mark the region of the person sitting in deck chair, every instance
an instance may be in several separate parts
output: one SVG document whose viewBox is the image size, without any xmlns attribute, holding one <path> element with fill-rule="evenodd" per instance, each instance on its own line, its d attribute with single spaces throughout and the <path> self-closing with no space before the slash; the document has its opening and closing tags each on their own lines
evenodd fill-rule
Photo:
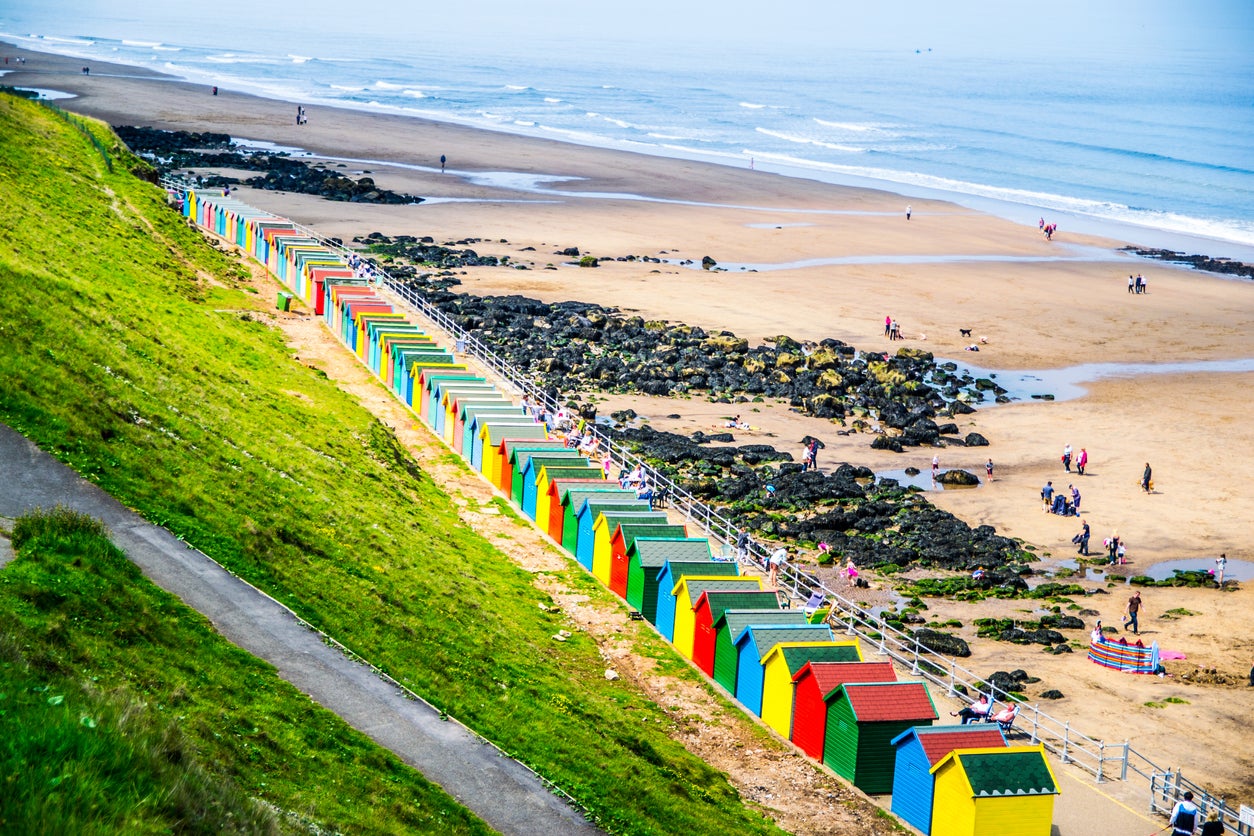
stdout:
<svg viewBox="0 0 1254 836">
<path fill-rule="evenodd" d="M 992 721 L 997 723 L 1000 728 L 1003 732 L 1009 732 L 1013 726 L 1015 720 L 1019 711 L 1019 703 L 1012 703 L 1004 709 L 991 717 Z"/>
<path fill-rule="evenodd" d="M 963 708 L 957 712 L 951 712 L 951 716 L 961 717 L 963 726 L 964 725 L 974 722 L 987 720 L 992 706 L 987 697 L 981 695 L 976 702 L 969 706 Z"/>
</svg>

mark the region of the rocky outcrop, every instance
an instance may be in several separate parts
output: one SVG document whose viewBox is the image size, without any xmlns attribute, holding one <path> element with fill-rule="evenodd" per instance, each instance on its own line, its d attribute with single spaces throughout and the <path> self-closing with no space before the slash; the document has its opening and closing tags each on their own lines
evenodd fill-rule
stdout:
<svg viewBox="0 0 1254 836">
<path fill-rule="evenodd" d="M 927 628 L 919 628 L 914 631 L 913 636 L 920 645 L 934 652 L 952 657 L 965 658 L 971 655 L 969 644 L 960 637 Z"/>
<path fill-rule="evenodd" d="M 958 469 L 945 471 L 936 478 L 938 482 L 945 485 L 958 486 L 975 486 L 979 485 L 979 480 L 977 476 L 965 470 Z"/>
<path fill-rule="evenodd" d="M 422 198 L 379 188 L 371 177 L 351 178 L 320 165 L 311 165 L 282 153 L 273 153 L 233 146 L 230 135 L 204 132 L 167 131 L 135 126 L 114 126 L 115 132 L 136 154 L 153 163 L 159 175 L 177 171 L 213 168 L 231 168 L 264 173 L 243 182 L 256 188 L 316 195 L 330 200 L 362 203 L 401 204 L 420 203 Z M 238 178 L 219 175 L 194 175 L 201 185 L 208 187 L 239 184 Z"/>
<path fill-rule="evenodd" d="M 1190 255 L 1166 249 L 1147 249 L 1125 246 L 1124 251 L 1131 252 L 1142 257 L 1182 264 L 1186 264 L 1203 271 L 1254 279 L 1254 265 L 1230 260 L 1199 255 Z"/>
</svg>

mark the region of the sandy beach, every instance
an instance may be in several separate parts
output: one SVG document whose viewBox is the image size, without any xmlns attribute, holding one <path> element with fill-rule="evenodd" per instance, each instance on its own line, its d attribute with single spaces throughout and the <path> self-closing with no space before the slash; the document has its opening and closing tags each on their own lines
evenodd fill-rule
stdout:
<svg viewBox="0 0 1254 836">
<path fill-rule="evenodd" d="M 437 242 L 474 238 L 477 252 L 508 256 L 535 269 L 477 268 L 459 274 L 466 292 L 601 303 L 645 316 L 734 332 L 755 342 L 781 334 L 803 339 L 839 338 L 865 351 L 914 347 L 993 370 L 1050 370 L 1091 363 L 1172 363 L 1247 360 L 1254 355 L 1254 284 L 1118 254 L 1126 242 L 1069 234 L 1064 217 L 1052 242 L 1035 229 L 948 203 L 734 168 L 565 144 L 404 117 L 307 105 L 308 125 L 295 125 L 296 103 L 257 98 L 93 62 L 91 76 L 80 74 L 81 61 L 7 48 L 29 60 L 3 82 L 73 92 L 60 106 L 114 123 L 215 132 L 308 149 L 347 175 L 367 171 L 381 187 L 438 200 L 407 206 L 352 204 L 240 187 L 239 199 L 345 240 L 372 232 L 433 236 Z M 972 524 L 986 524 L 1035 546 L 1049 568 L 1073 556 L 1077 520 L 1042 514 L 1038 494 L 1046 480 L 1079 486 L 1095 549 L 1114 531 L 1127 541 L 1129 562 L 1111 574 L 1135 575 L 1157 564 L 1181 559 L 1253 561 L 1247 533 L 1254 516 L 1254 486 L 1239 464 L 1254 446 L 1254 371 L 1117 376 L 1086 384 L 1083 397 L 1055 402 L 1030 400 L 982 409 L 958 422 L 962 433 L 979 432 L 992 442 L 988 447 L 917 448 L 902 454 L 871 450 L 869 434 L 836 435 L 840 426 L 771 404 L 756 405 L 749 421 L 761 429 L 737 440 L 760 439 L 799 455 L 804 434 L 824 440 L 823 469 L 845 461 L 881 470 L 928 466 L 935 452 L 945 469 L 964 468 L 983 476 L 985 459 L 995 461 L 995 480 L 973 490 L 930 492 L 928 498 Z M 1058 688 L 1066 698 L 1041 707 L 1085 732 L 1123 741 L 1235 801 L 1254 805 L 1254 747 L 1241 743 L 1254 696 L 1245 681 L 1254 659 L 1254 575 L 1242 590 L 1146 589 L 1146 638 L 1186 655 L 1167 678 L 1125 676 L 1087 663 L 1081 653 L 1047 656 L 1037 648 L 980 640 L 964 665 L 983 673 L 1022 668 L 1043 681 L 1029 692 Z M 602 413 L 630 405 L 659 429 L 708 429 L 730 409 L 707 401 L 616 397 L 601 402 Z M 977 605 L 930 601 L 929 619 L 958 618 L 971 639 L 975 617 L 1040 618 L 1033 601 L 989 601 Z M 1109 593 L 1084 600 L 1109 625 L 1118 625 L 1128 593 L 1120 578 L 1089 577 L 1081 582 Z M 675 263 L 603 261 L 597 270 L 566 266 L 556 251 L 573 246 L 600 258 L 653 255 Z M 1065 472 L 1058 458 L 1065 444 L 1087 449 L 1091 466 L 1084 477 Z M 1201 666 L 1216 669 L 1227 684 L 1185 684 L 1179 675 Z M 886 314 L 899 320 L 906 340 L 891 344 L 881 335 Z M 676 263 L 706 256 L 734 269 L 705 271 Z M 1146 461 L 1153 465 L 1155 491 L 1146 495 L 1137 484 Z M 1128 295 L 1128 274 L 1145 275 L 1149 293 Z M 1177 607 L 1194 615 L 1159 618 Z M 978 355 L 963 348 L 986 337 Z M 562 178 L 534 187 L 534 176 Z M 1188 704 L 1161 704 L 1170 695 Z"/>
</svg>

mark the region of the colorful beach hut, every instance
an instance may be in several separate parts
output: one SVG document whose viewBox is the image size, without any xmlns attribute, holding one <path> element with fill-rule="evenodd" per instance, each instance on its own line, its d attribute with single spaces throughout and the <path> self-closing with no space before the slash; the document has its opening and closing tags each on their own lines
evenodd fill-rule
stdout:
<svg viewBox="0 0 1254 836">
<path fill-rule="evenodd" d="M 535 481 L 542 466 L 549 464 L 560 465 L 565 464 L 586 465 L 587 459 L 575 449 L 562 446 L 555 449 L 532 450 L 524 446 L 515 449 L 511 464 L 510 497 L 518 507 L 525 510 L 529 494 L 534 504 Z"/>
<path fill-rule="evenodd" d="M 669 641 L 673 639 L 676 605 L 675 591 L 680 580 L 690 577 L 739 577 L 739 568 L 735 563 L 714 561 L 684 561 L 667 560 L 658 576 L 657 601 L 654 624 L 655 628 Z"/>
<path fill-rule="evenodd" d="M 764 664 L 768 655 L 777 644 L 784 642 L 831 642 L 834 637 L 828 625 L 770 626 L 754 624 L 745 628 L 734 642 L 738 656 L 735 697 L 738 701 L 755 715 L 761 716 L 764 684 Z"/>
<path fill-rule="evenodd" d="M 594 475 L 588 478 L 558 479 L 550 479 L 546 493 L 548 494 L 548 520 L 546 531 L 557 543 L 562 544 L 564 534 L 565 512 L 564 502 L 571 492 L 581 489 L 594 489 L 599 486 L 610 486 L 617 490 L 617 482 L 607 482 L 603 477 L 603 471 L 598 467 Z"/>
<path fill-rule="evenodd" d="M 541 431 L 535 438 L 511 438 L 502 440 L 497 446 L 495 456 L 484 455 L 483 472 L 495 486 L 512 499 L 514 480 L 514 460 L 520 453 L 553 452 L 568 450 L 561 439 L 549 439 L 543 425 L 537 423 L 536 427 Z"/>
<path fill-rule="evenodd" d="M 1001 748 L 953 750 L 933 767 L 934 793 L 931 836 L 1047 836 L 1051 835 L 1054 801 L 1060 790 L 1046 758 L 1043 744 Z"/>
<path fill-rule="evenodd" d="M 716 639 L 715 622 L 726 610 L 779 610 L 780 606 L 777 593 L 773 590 L 749 591 L 711 591 L 704 594 L 698 599 L 693 609 L 693 635 L 692 662 L 708 676 L 713 676 Z"/>
<path fill-rule="evenodd" d="M 455 451 L 464 454 L 468 450 L 473 450 L 473 439 L 478 427 L 476 419 L 481 419 L 491 416 L 499 417 L 506 416 L 524 416 L 522 408 L 501 395 L 496 396 L 482 396 L 475 398 L 459 398 L 455 406 L 456 415 L 453 433 L 453 444 Z"/>
<path fill-rule="evenodd" d="M 806 626 L 806 618 L 801 610 L 753 610 L 726 610 L 714 621 L 715 634 L 714 680 L 731 695 L 735 695 L 739 663 L 739 656 L 734 640 L 750 625 L 771 626 Z"/>
<path fill-rule="evenodd" d="M 823 763 L 868 794 L 884 794 L 892 791 L 895 751 L 890 742 L 911 726 L 930 725 L 938 716 L 926 687 L 922 682 L 851 683 L 839 686 L 827 698 L 827 721 Z"/>
<path fill-rule="evenodd" d="M 790 738 L 803 752 L 815 760 L 822 761 L 827 722 L 827 697 L 841 685 L 852 683 L 896 681 L 897 676 L 890 662 L 809 662 L 794 675 L 794 702 Z"/>
<path fill-rule="evenodd" d="M 791 739 L 791 727 L 794 711 L 794 675 L 811 662 L 824 663 L 855 663 L 863 661 L 861 651 L 857 639 L 826 642 L 786 642 L 776 645 L 763 660 L 763 684 L 761 717 L 765 723 L 785 738 Z"/>
<path fill-rule="evenodd" d="M 604 481 L 602 468 L 585 461 L 573 460 L 560 465 L 547 465 L 537 470 L 536 483 L 536 503 L 534 519 L 539 527 L 548 534 L 552 531 L 555 506 L 559 515 L 558 522 L 560 527 L 560 505 L 557 500 L 557 483 L 577 481 L 585 484 Z"/>
<path fill-rule="evenodd" d="M 637 537 L 628 550 L 628 573 L 625 601 L 651 623 L 655 623 L 658 597 L 658 578 L 667 561 L 705 563 L 712 562 L 709 540 L 703 537 L 667 538 Z"/>
<path fill-rule="evenodd" d="M 560 496 L 563 518 L 561 544 L 572 555 L 576 555 L 579 528 L 578 519 L 578 511 L 587 500 L 626 503 L 631 507 L 638 507 L 640 503 L 634 492 L 620 488 L 617 482 L 610 480 L 604 480 L 597 484 L 573 485 L 561 491 Z"/>
<path fill-rule="evenodd" d="M 675 604 L 671 639 L 673 647 L 685 658 L 691 659 L 694 623 L 694 608 L 697 601 L 707 592 L 720 591 L 763 591 L 762 580 L 759 576 L 707 577 L 684 575 L 677 583 L 673 590 Z"/>
<path fill-rule="evenodd" d="M 525 514 L 538 523 L 543 523 L 546 519 L 540 516 L 541 508 L 547 515 L 547 488 L 551 479 L 570 478 L 592 478 L 594 474 L 599 474 L 599 468 L 593 468 L 583 457 L 573 458 L 550 457 L 532 456 L 528 461 L 527 471 L 523 475 L 522 507 Z"/>
<path fill-rule="evenodd" d="M 479 471 L 491 480 L 491 475 L 500 473 L 495 468 L 504 466 L 497 454 L 502 448 L 503 442 L 507 440 L 544 440 L 548 438 L 547 430 L 543 424 L 521 425 L 503 425 L 486 424 L 483 429 L 480 441 L 482 448 Z"/>
<path fill-rule="evenodd" d="M 591 569 L 594 576 L 608 588 L 612 561 L 612 539 L 621 524 L 628 523 L 666 525 L 668 521 L 666 514 L 660 511 L 649 511 L 647 503 L 643 503 L 638 510 L 631 512 L 602 513 L 593 524 L 593 552 Z"/>
<path fill-rule="evenodd" d="M 596 525 L 603 514 L 640 513 L 649 513 L 647 502 L 634 498 L 621 498 L 612 496 L 603 500 L 599 498 L 586 500 L 577 512 L 576 557 L 577 561 L 588 570 L 592 570 L 594 560 L 596 540 Z"/>
<path fill-rule="evenodd" d="M 484 460 L 492 458 L 489 454 L 496 450 L 501 441 L 506 438 L 526 437 L 526 434 L 535 432 L 538 427 L 543 435 L 543 426 L 535 423 L 522 416 L 505 417 L 483 420 L 477 422 L 479 428 L 472 438 L 472 447 L 468 456 L 464 450 L 463 455 L 475 470 L 481 473 L 491 464 Z"/>
<path fill-rule="evenodd" d="M 952 751 L 959 750 L 982 749 L 1003 749 L 1007 746 L 1003 734 L 996 723 L 974 723 L 965 725 L 949 725 L 911 728 L 894 738 L 895 760 L 891 809 L 894 814 L 926 835 L 931 832 L 934 795 L 934 776 L 931 769 Z"/>
<path fill-rule="evenodd" d="M 683 540 L 687 535 L 686 526 L 678 524 L 620 524 L 611 539 L 611 561 L 608 586 L 610 590 L 621 597 L 626 598 L 629 567 L 629 553 L 636 539 L 643 537 L 654 539 L 674 538 Z"/>
</svg>

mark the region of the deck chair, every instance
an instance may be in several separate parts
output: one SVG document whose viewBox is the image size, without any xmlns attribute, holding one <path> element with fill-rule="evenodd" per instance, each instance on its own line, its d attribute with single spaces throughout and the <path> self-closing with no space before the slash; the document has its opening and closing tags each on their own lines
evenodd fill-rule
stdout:
<svg viewBox="0 0 1254 836">
<path fill-rule="evenodd" d="M 807 619 L 820 609 L 825 604 L 825 594 L 819 591 L 814 591 L 806 602 L 803 607 L 803 611 Z"/>
<path fill-rule="evenodd" d="M 653 506 L 656 508 L 665 508 L 668 504 L 672 493 L 670 485 L 666 485 L 655 491 L 653 499 Z"/>
</svg>

